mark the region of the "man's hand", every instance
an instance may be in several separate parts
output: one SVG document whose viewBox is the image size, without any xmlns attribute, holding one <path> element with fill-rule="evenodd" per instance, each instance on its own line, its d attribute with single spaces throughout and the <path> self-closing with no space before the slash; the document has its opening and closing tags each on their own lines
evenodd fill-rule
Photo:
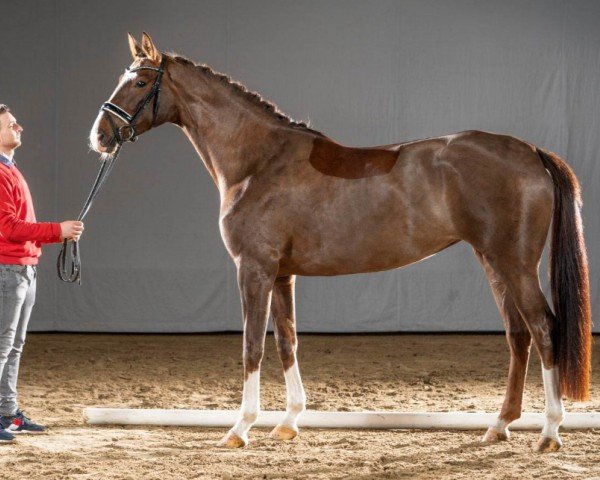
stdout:
<svg viewBox="0 0 600 480">
<path fill-rule="evenodd" d="M 84 228 L 83 222 L 79 221 L 69 220 L 71 221 L 65 221 L 60 223 L 61 231 L 61 240 L 71 240 L 78 241 L 83 232 Z"/>
</svg>

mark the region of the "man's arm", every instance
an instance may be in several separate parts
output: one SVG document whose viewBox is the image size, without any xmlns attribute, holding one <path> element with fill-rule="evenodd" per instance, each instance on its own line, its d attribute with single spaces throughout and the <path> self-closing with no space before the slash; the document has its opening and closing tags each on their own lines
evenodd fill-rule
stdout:
<svg viewBox="0 0 600 480">
<path fill-rule="evenodd" d="M 57 223 L 43 222 L 28 222 L 17 218 L 11 185 L 6 179 L 0 179 L 0 235 L 11 241 L 18 242 L 31 241 L 43 243 L 53 243 L 60 242 L 62 238 L 61 224 Z"/>
</svg>

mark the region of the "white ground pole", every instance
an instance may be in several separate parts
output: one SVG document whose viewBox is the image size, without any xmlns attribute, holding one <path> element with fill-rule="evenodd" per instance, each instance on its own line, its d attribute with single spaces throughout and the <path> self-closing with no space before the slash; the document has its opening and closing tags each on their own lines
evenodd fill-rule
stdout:
<svg viewBox="0 0 600 480">
<path fill-rule="evenodd" d="M 327 428 L 371 429 L 429 429 L 484 430 L 496 422 L 498 414 L 481 412 L 442 412 L 438 413 L 418 412 L 369 411 L 361 412 L 333 412 L 308 410 L 303 413 L 298 421 L 298 427 Z M 239 410 L 207 410 L 87 408 L 82 412 L 88 424 L 183 426 L 210 427 L 231 427 L 239 418 Z M 600 412 L 573 412 L 566 414 L 561 427 L 565 429 L 583 429 L 600 428 Z M 510 424 L 510 430 L 541 430 L 546 420 L 545 413 L 523 413 L 521 418 Z M 275 427 L 285 413 L 279 411 L 261 411 L 254 427 Z"/>
</svg>

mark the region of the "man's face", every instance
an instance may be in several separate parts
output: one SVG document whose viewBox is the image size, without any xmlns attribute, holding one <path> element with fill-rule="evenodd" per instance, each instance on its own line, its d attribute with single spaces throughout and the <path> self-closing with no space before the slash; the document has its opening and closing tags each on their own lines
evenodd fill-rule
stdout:
<svg viewBox="0 0 600 480">
<path fill-rule="evenodd" d="M 11 112 L 6 112 L 0 115 L 0 145 L 6 149 L 17 149 L 21 144 L 21 134 L 23 129 L 17 122 Z"/>
</svg>

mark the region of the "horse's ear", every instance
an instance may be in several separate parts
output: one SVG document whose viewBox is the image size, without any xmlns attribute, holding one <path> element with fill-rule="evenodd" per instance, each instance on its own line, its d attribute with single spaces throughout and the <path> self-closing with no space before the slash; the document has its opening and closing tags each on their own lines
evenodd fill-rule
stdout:
<svg viewBox="0 0 600 480">
<path fill-rule="evenodd" d="M 137 41 L 131 34 L 132 33 L 128 33 L 128 38 L 130 50 L 134 60 L 140 57 L 144 57 L 145 56 L 143 51 L 142 48 Z"/>
<path fill-rule="evenodd" d="M 150 59 L 157 63 L 160 63 L 162 59 L 162 55 L 155 46 L 150 36 L 145 32 L 143 32 L 142 43 L 142 49 L 146 56 Z"/>
</svg>

